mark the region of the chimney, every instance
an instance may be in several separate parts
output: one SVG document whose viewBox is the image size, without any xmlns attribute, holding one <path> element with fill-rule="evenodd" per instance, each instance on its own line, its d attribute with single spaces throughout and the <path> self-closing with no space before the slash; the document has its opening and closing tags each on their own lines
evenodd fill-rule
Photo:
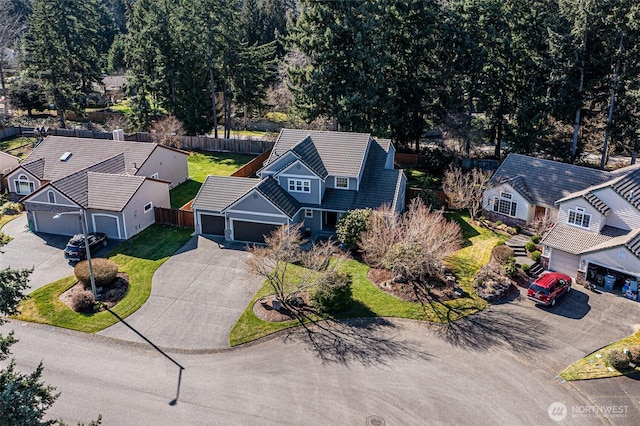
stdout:
<svg viewBox="0 0 640 426">
<path fill-rule="evenodd" d="M 124 141 L 124 131 L 121 129 L 117 129 L 112 132 L 114 141 Z"/>
</svg>

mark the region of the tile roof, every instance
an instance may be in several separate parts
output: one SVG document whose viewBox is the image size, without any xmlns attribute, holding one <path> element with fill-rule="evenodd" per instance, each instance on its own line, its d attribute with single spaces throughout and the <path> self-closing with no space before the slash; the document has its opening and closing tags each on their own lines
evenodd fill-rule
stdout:
<svg viewBox="0 0 640 426">
<path fill-rule="evenodd" d="M 104 173 L 89 172 L 86 174 L 88 183 L 88 207 L 92 209 L 96 209 L 112 211 L 122 211 L 147 178 L 143 176 L 120 175 Z"/>
<path fill-rule="evenodd" d="M 39 178 L 50 181 L 56 180 L 91 166 L 97 162 L 103 161 L 119 154 L 124 154 L 126 173 L 135 174 L 136 167 L 140 167 L 158 145 L 154 143 L 105 140 L 96 139 L 49 136 L 40 143 L 24 161 L 24 167 L 37 160 L 42 160 L 42 169 L 34 164 L 32 167 L 36 168 L 39 173 Z M 60 161 L 61 156 L 67 152 L 71 152 L 71 155 L 67 161 Z"/>
<path fill-rule="evenodd" d="M 627 233 L 622 235 L 603 242 L 588 249 L 583 251 L 583 253 L 592 252 L 618 247 L 624 245 L 637 256 L 638 256 L 636 244 L 637 244 L 635 240 L 637 240 L 639 230 L 635 229 L 637 230 L 627 231 Z"/>
<path fill-rule="evenodd" d="M 599 212 L 604 215 L 606 215 L 611 212 L 611 208 L 603 201 L 592 192 L 588 192 L 587 194 L 583 195 L 583 198 L 593 207 Z"/>
<path fill-rule="evenodd" d="M 269 176 L 261 181 L 255 188 L 260 193 L 282 211 L 291 219 L 299 210 L 301 206 L 299 202 L 278 184 L 275 179 Z"/>
<path fill-rule="evenodd" d="M 386 203 L 392 204 L 394 209 L 398 201 L 404 174 L 400 169 L 385 169 L 387 153 L 390 145 L 383 140 L 381 145 L 376 139 L 372 141 L 360 186 L 358 191 L 335 189 L 326 189 L 322 202 L 322 208 L 341 211 L 364 208 L 376 208 Z"/>
<path fill-rule="evenodd" d="M 110 158 L 86 168 L 54 181 L 50 184 L 78 204 L 85 208 L 89 207 L 88 193 L 89 189 L 87 177 L 87 172 L 108 173 L 117 174 L 125 172 L 124 154 L 120 153 Z"/>
<path fill-rule="evenodd" d="M 306 136 L 303 140 L 293 147 L 291 149 L 307 167 L 308 167 L 322 179 L 326 179 L 328 173 L 320 156 L 310 136 Z"/>
<path fill-rule="evenodd" d="M 543 159 L 536 158 L 518 154 L 510 153 L 491 179 L 491 184 L 495 185 L 513 180 L 519 177 L 522 182 L 518 181 L 519 188 L 524 191 L 523 196 L 530 198 L 531 203 L 543 206 L 554 207 L 556 201 L 594 185 L 597 185 L 613 178 L 610 172 Z"/>
<path fill-rule="evenodd" d="M 638 209 L 640 209 L 640 170 L 635 170 L 620 179 L 611 185 L 614 191 L 631 204 Z"/>
<path fill-rule="evenodd" d="M 45 162 L 44 158 L 40 158 L 34 160 L 27 163 L 22 163 L 22 167 L 38 179 L 42 179 L 44 175 L 44 162 Z"/>
<path fill-rule="evenodd" d="M 541 244 L 574 254 L 578 254 L 593 250 L 593 249 L 620 237 L 626 240 L 632 231 L 629 231 L 609 226 L 604 226 L 601 231 L 597 233 L 581 229 L 562 223 L 556 223 L 552 230 L 542 239 Z M 615 245 L 623 244 L 623 240 Z"/>
<path fill-rule="evenodd" d="M 280 155 L 300 144 L 305 138 L 310 138 L 321 162 L 324 166 L 328 175 L 333 175 L 349 177 L 359 177 L 362 170 L 371 138 L 370 134 L 345 132 L 301 130 L 293 129 L 282 129 L 273 149 L 268 162 L 272 162 Z"/>
<path fill-rule="evenodd" d="M 635 256 L 640 258 L 640 231 L 636 231 L 638 232 L 630 238 L 625 243 L 625 245 Z"/>
<path fill-rule="evenodd" d="M 192 209 L 208 210 L 213 211 L 220 212 L 245 194 L 259 183 L 261 179 L 253 178 L 236 177 L 226 176 L 208 176 L 196 196 L 192 205 Z"/>
</svg>

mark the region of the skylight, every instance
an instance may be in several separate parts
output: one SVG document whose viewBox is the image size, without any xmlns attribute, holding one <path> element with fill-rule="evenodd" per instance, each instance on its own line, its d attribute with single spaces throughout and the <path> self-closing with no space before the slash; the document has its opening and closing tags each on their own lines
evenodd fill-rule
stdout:
<svg viewBox="0 0 640 426">
<path fill-rule="evenodd" d="M 71 157 L 72 153 L 73 152 L 65 152 L 59 159 L 60 161 L 65 162 Z"/>
</svg>

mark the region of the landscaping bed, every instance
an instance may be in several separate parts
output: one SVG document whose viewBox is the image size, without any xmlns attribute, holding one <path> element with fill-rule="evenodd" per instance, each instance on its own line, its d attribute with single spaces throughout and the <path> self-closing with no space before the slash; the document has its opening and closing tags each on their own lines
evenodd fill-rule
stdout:
<svg viewBox="0 0 640 426">
<path fill-rule="evenodd" d="M 125 297 L 129 286 L 129 276 L 125 273 L 118 273 L 116 279 L 100 296 L 98 300 L 99 303 L 97 312 L 112 308 Z M 80 293 L 88 290 L 83 283 L 78 281 L 70 288 L 62 293 L 59 297 L 60 300 L 70 308 L 79 311 L 74 308 L 74 300 Z"/>
</svg>

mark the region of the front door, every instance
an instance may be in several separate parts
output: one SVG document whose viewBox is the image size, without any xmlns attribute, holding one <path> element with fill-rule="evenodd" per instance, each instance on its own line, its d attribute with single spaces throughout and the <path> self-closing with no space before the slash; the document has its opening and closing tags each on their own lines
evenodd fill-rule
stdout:
<svg viewBox="0 0 640 426">
<path fill-rule="evenodd" d="M 539 221 L 544 221 L 546 218 L 546 208 L 541 206 L 535 206 L 534 217 L 534 221 L 538 222 Z"/>
<path fill-rule="evenodd" d="M 338 216 L 337 212 L 333 212 L 325 211 L 324 213 L 323 211 L 323 216 L 324 220 L 323 227 L 324 230 L 335 230 L 335 227 L 337 223 L 338 217 Z"/>
</svg>

